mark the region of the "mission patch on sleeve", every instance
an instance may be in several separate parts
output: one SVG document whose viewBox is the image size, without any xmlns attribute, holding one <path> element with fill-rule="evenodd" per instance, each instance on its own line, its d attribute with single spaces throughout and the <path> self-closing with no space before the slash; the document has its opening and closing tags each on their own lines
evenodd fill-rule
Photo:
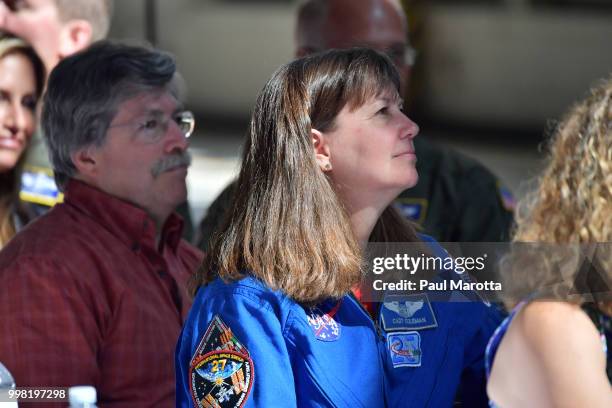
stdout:
<svg viewBox="0 0 612 408">
<path fill-rule="evenodd" d="M 219 316 L 215 316 L 209 325 L 190 363 L 189 379 L 192 398 L 196 407 L 213 408 L 243 407 L 248 398 L 254 378 L 254 366 L 248 351 L 233 334 L 230 328 L 221 320 Z"/>
</svg>

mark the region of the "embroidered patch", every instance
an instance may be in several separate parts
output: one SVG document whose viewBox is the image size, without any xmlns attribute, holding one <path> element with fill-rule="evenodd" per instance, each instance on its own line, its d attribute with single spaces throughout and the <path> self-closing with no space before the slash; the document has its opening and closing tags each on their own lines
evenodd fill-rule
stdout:
<svg viewBox="0 0 612 408">
<path fill-rule="evenodd" d="M 334 318 L 341 304 L 340 300 L 329 312 L 325 313 L 318 308 L 311 308 L 307 315 L 307 320 L 313 331 L 316 338 L 323 341 L 335 341 L 339 339 L 341 332 L 341 327 Z"/>
<path fill-rule="evenodd" d="M 235 407 L 242 407 L 249 395 L 253 378 L 253 363 L 249 357 L 233 351 L 220 351 L 214 351 L 199 357 L 192 362 L 190 370 L 191 391 L 196 407 L 214 407 L 218 408 Z"/>
<path fill-rule="evenodd" d="M 63 202 L 63 194 L 58 189 L 53 178 L 53 174 L 50 170 L 30 167 L 26 169 L 22 172 L 21 181 L 20 199 L 24 201 L 47 206 L 53 206 L 58 203 Z"/>
<path fill-rule="evenodd" d="M 192 398 L 196 407 L 217 408 L 242 407 L 248 398 L 254 378 L 254 365 L 247 350 L 233 334 L 231 329 L 216 315 L 209 325 L 190 363 L 189 379 Z"/>
<path fill-rule="evenodd" d="M 417 367 L 421 366 L 422 357 L 422 353 L 420 345 L 421 341 L 420 334 L 414 330 L 410 332 L 395 332 L 387 334 L 387 343 L 390 355 L 394 368 L 401 367 Z"/>
<path fill-rule="evenodd" d="M 403 216 L 412 220 L 418 223 L 422 223 L 425 219 L 427 210 L 428 202 L 426 199 L 416 198 L 398 198 L 396 201 L 397 206 Z"/>
<path fill-rule="evenodd" d="M 417 330 L 437 327 L 437 321 L 427 294 L 421 292 L 420 294 L 404 295 L 389 295 L 385 297 L 380 313 L 382 324 L 385 331 L 412 330 Z"/>
<path fill-rule="evenodd" d="M 208 327 L 206 332 L 194 354 L 192 361 L 196 359 L 196 357 L 201 356 L 212 351 L 225 350 L 235 351 L 240 354 L 249 355 L 248 351 L 238 340 L 233 334 L 230 328 L 216 315 L 215 315 Z"/>
</svg>

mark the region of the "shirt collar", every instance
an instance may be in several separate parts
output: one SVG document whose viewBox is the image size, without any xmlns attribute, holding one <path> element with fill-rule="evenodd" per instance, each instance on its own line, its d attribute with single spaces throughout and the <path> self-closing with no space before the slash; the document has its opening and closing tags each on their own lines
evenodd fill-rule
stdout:
<svg viewBox="0 0 612 408">
<path fill-rule="evenodd" d="M 142 209 L 133 204 L 111 195 L 79 180 L 71 179 L 66 186 L 64 200 L 66 204 L 76 208 L 94 219 L 118 239 L 134 250 L 139 250 L 141 246 L 146 245 L 157 251 L 155 240 L 155 224 L 153 219 Z M 183 225 L 183 221 L 181 217 L 173 213 L 168 217 L 161 231 L 161 248 L 167 244 L 175 253 L 180 241 Z"/>
</svg>

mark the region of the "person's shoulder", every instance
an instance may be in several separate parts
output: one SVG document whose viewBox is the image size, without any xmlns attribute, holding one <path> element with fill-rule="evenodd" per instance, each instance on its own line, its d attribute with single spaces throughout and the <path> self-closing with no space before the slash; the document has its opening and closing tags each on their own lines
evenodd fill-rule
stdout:
<svg viewBox="0 0 612 408">
<path fill-rule="evenodd" d="M 54 258 L 58 248 L 66 245 L 66 240 L 72 236 L 72 232 L 69 224 L 63 215 L 61 211 L 51 211 L 34 220 L 22 228 L 3 249 L 0 254 L 0 258 L 5 262 L 9 259 L 19 260 L 23 261 L 33 259 L 50 259 Z"/>
<path fill-rule="evenodd" d="M 527 347 L 544 357 L 549 355 L 553 358 L 557 358 L 557 348 L 570 349 L 574 347 L 584 349 L 587 344 L 597 345 L 599 340 L 597 330 L 587 314 L 583 312 L 579 305 L 561 301 L 533 301 L 524 307 L 515 318 L 516 323 L 513 325 L 518 334 L 523 338 Z"/>
<path fill-rule="evenodd" d="M 185 326 L 188 332 L 195 331 L 209 326 L 217 315 L 226 324 L 244 337 L 249 333 L 257 332 L 262 325 L 276 328 L 280 334 L 291 330 L 292 324 L 292 317 L 298 310 L 298 304 L 280 293 L 271 289 L 253 277 L 248 276 L 236 281 L 228 282 L 218 278 L 198 289 Z"/>
<path fill-rule="evenodd" d="M 612 396 L 606 372 L 606 360 L 599 332 L 588 316 L 578 305 L 560 301 L 533 301 L 517 314 L 507 333 L 510 341 L 509 347 L 513 350 L 512 357 L 523 361 L 524 369 L 536 376 L 540 389 L 544 389 L 551 406 L 611 406 Z"/>
<path fill-rule="evenodd" d="M 245 276 L 241 279 L 229 282 L 225 281 L 221 278 L 217 278 L 208 284 L 200 288 L 197 293 L 194 305 L 205 302 L 212 306 L 231 303 L 249 303 L 255 305 L 264 312 L 273 312 L 277 314 L 284 314 L 284 312 L 297 307 L 297 303 L 290 299 L 286 295 L 279 291 L 272 289 L 256 278 L 245 272 Z"/>
</svg>

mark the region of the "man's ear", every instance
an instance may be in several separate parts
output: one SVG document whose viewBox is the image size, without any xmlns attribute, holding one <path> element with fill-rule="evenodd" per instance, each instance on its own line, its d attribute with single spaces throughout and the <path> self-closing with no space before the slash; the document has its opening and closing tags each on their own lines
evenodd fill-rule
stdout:
<svg viewBox="0 0 612 408">
<path fill-rule="evenodd" d="M 322 171 L 327 172 L 332 170 L 332 167 L 330 159 L 330 154 L 329 141 L 325 134 L 315 129 L 311 129 L 311 137 L 313 145 L 314 154 L 317 162 Z"/>
<path fill-rule="evenodd" d="M 71 20 L 64 24 L 60 33 L 59 52 L 61 60 L 62 59 L 88 47 L 92 41 L 92 26 L 88 21 L 80 19 L 74 19 L 76 20 Z"/>
<path fill-rule="evenodd" d="M 96 175 L 98 166 L 98 161 L 95 147 L 89 146 L 80 149 L 73 153 L 72 152 L 71 158 L 73 163 L 76 168 L 79 175 L 86 179 L 90 179 Z"/>
</svg>

